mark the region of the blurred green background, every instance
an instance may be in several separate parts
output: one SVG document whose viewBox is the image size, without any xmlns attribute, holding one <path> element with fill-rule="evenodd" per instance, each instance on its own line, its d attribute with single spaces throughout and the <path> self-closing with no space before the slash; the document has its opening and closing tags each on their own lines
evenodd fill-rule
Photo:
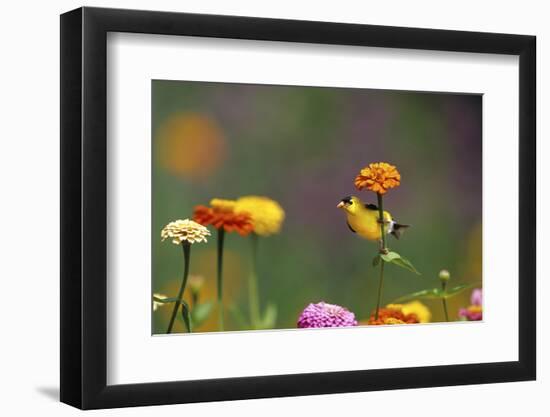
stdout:
<svg viewBox="0 0 550 417">
<path fill-rule="evenodd" d="M 341 197 L 357 194 L 363 201 L 376 203 L 376 197 L 372 192 L 354 190 L 353 180 L 361 168 L 371 162 L 385 161 L 396 165 L 402 176 L 401 186 L 385 195 L 384 205 L 399 222 L 413 225 L 399 242 L 390 237 L 389 246 L 411 260 L 423 275 L 417 276 L 393 265 L 387 266 L 382 303 L 386 304 L 407 293 L 438 286 L 438 271 L 444 268 L 452 273 L 451 285 L 481 282 L 482 150 L 482 98 L 477 95 L 448 94 L 358 89 L 257 85 L 154 80 L 152 84 L 153 198 L 152 291 L 173 297 L 177 294 L 183 269 L 182 249 L 160 238 L 160 231 L 170 221 L 191 217 L 194 206 L 208 203 L 213 197 L 233 199 L 250 194 L 267 196 L 279 202 L 287 213 L 281 234 L 259 240 L 259 284 L 262 309 L 270 301 L 278 306 L 277 328 L 295 328 L 298 315 L 309 303 L 322 301 L 342 305 L 354 312 L 359 320 L 367 319 L 376 304 L 378 270 L 370 266 L 377 249 L 376 244 L 362 240 L 348 230 L 343 212 L 335 208 Z M 250 239 L 231 234 L 226 236 L 224 274 L 226 304 L 235 305 L 247 316 L 247 279 L 250 251 Z M 197 244 L 192 247 L 190 274 L 204 276 L 206 283 L 201 299 L 216 300 L 216 240 L 214 230 L 208 244 Z M 165 305 L 154 312 L 153 333 L 165 333 L 171 307 Z M 469 290 L 449 301 L 449 314 L 456 319 L 459 307 L 469 305 Z M 426 301 L 435 322 L 444 320 L 439 301 Z M 215 310 L 211 318 L 195 331 L 216 331 L 217 315 Z M 237 322 L 227 312 L 226 329 L 237 330 Z M 180 321 L 174 331 L 184 331 Z"/>
</svg>

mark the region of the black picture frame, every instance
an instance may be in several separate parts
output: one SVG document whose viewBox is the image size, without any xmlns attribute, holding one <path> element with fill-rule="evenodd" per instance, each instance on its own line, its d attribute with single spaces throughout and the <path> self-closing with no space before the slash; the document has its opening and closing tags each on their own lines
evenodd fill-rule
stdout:
<svg viewBox="0 0 550 417">
<path fill-rule="evenodd" d="M 536 38 L 531 36 L 334 23 L 147 11 L 93 8 L 84 7 L 61 15 L 61 348 L 61 401 L 82 409 L 90 409 L 290 396 L 532 380 L 536 378 L 536 237 L 532 231 L 536 229 Z M 265 376 L 107 386 L 107 304 L 106 246 L 107 242 L 107 172 L 106 49 L 108 32 L 120 32 L 276 41 L 500 54 L 519 56 L 519 271 L 509 271 L 519 274 L 519 361 L 507 362 Z"/>
</svg>

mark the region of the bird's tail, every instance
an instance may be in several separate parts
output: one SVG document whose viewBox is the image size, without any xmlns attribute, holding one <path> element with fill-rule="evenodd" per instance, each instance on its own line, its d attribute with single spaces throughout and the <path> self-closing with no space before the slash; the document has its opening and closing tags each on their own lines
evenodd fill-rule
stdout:
<svg viewBox="0 0 550 417">
<path fill-rule="evenodd" d="M 397 239 L 400 239 L 401 236 L 406 229 L 410 227 L 410 225 L 399 224 L 397 223 L 393 223 L 392 228 L 390 233 Z"/>
</svg>

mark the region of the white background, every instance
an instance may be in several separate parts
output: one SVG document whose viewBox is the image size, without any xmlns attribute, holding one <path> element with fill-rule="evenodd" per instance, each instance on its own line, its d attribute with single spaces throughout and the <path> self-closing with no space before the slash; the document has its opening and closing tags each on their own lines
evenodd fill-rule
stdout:
<svg viewBox="0 0 550 417">
<path fill-rule="evenodd" d="M 517 270 L 518 248 L 517 243 L 518 213 L 516 204 L 504 211 L 500 208 L 509 201 L 517 201 L 518 165 L 518 57 L 504 56 L 278 43 L 256 41 L 203 39 L 129 34 L 111 34 L 108 39 L 108 221 L 110 225 L 108 235 L 108 384 L 117 384 L 312 372 L 509 361 L 517 361 L 517 275 L 509 272 Z M 456 323 L 452 325 L 439 325 L 286 331 L 277 331 L 159 337 L 150 337 L 151 234 L 150 153 L 151 79 L 172 79 L 369 88 L 483 93 L 483 251 L 484 323 Z M 193 361 L 173 361 L 185 351 L 198 352 Z M 365 346 L 385 346 L 377 355 L 365 354 Z M 508 240 L 500 238 L 503 223 L 510 229 Z M 346 355 L 333 355 L 345 346 Z M 500 172 L 507 172 L 508 180 L 503 182 Z M 406 339 L 407 355 L 401 354 Z M 133 149 L 132 157 L 128 158 L 127 149 Z"/>
<path fill-rule="evenodd" d="M 39 413 L 49 415 L 72 415 L 78 412 L 56 402 L 58 387 L 58 324 L 59 220 L 58 93 L 59 89 L 58 14 L 81 4 L 73 1 L 37 2 L 6 3 L 3 9 L 2 34 L 1 97 L 2 103 L 2 151 L 0 155 L 0 179 L 3 192 L 0 221 L 2 248 L 0 262 L 3 299 L 0 308 L 2 320 L 2 343 L 0 347 L 0 390 L 2 397 L 0 408 L 6 416 Z M 550 94 L 549 84 L 541 75 L 548 72 L 550 31 L 543 2 L 467 1 L 448 3 L 438 1 L 351 2 L 288 1 L 267 2 L 249 1 L 204 1 L 193 3 L 178 1 L 89 1 L 87 5 L 261 16 L 394 25 L 536 34 L 538 38 L 538 65 L 539 213 L 549 210 L 548 190 L 543 194 L 542 182 L 549 179 L 550 169 L 539 163 L 550 156 L 548 146 L 541 139 L 549 134 L 549 123 L 543 120 Z M 548 397 L 550 368 L 543 352 L 548 350 L 550 327 L 539 318 L 539 378 L 537 382 L 308 397 L 104 411 L 93 413 L 101 415 L 155 415 L 161 412 L 228 416 L 299 414 L 331 415 L 338 413 L 369 415 L 387 413 L 416 416 L 514 415 L 531 411 L 549 411 Z M 549 251 L 549 217 L 538 215 L 539 258 Z M 549 266 L 539 264 L 539 313 L 546 313 L 541 303 L 550 288 L 544 277 L 549 275 Z"/>
</svg>

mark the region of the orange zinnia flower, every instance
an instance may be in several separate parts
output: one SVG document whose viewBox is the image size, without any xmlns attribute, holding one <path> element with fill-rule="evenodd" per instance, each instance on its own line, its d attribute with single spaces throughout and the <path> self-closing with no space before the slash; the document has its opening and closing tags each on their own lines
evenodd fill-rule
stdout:
<svg viewBox="0 0 550 417">
<path fill-rule="evenodd" d="M 377 163 L 372 163 L 362 169 L 355 179 L 354 183 L 358 190 L 362 190 L 365 188 L 379 194 L 385 194 L 389 189 L 397 187 L 400 185 L 401 176 L 396 167 L 385 162 L 381 162 Z"/>
<path fill-rule="evenodd" d="M 369 319 L 367 324 L 372 325 L 397 324 L 412 324 L 420 322 L 416 314 L 412 313 L 408 314 L 404 314 L 400 309 L 388 308 L 380 308 L 379 313 L 378 320 L 376 320 L 374 313 Z"/>
<path fill-rule="evenodd" d="M 233 209 L 234 203 L 230 200 L 213 199 L 211 202 L 211 207 L 200 205 L 195 207 L 193 215 L 193 220 L 202 225 L 211 225 L 218 229 L 223 228 L 224 231 L 229 232 L 235 231 L 242 236 L 246 236 L 254 230 L 254 227 L 251 216 L 245 212 L 234 213 Z"/>
</svg>

